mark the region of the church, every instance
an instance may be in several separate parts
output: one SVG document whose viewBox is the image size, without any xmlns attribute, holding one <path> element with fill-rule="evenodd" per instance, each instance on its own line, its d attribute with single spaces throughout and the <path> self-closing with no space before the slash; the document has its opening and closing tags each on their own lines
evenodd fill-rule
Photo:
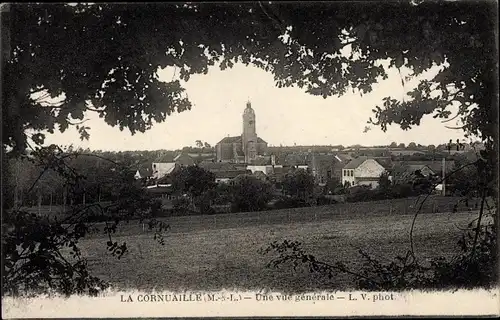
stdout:
<svg viewBox="0 0 500 320">
<path fill-rule="evenodd" d="M 216 144 L 216 156 L 217 162 L 249 163 L 251 163 L 267 152 L 267 142 L 257 136 L 256 129 L 256 121 L 255 112 L 248 101 L 246 107 L 243 113 L 243 131 L 241 136 L 226 137 Z"/>
</svg>

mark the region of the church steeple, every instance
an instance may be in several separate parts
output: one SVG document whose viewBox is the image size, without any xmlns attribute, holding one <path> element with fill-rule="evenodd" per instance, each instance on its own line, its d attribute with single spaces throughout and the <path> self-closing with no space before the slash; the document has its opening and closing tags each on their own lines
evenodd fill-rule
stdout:
<svg viewBox="0 0 500 320">
<path fill-rule="evenodd" d="M 250 113 L 254 114 L 254 111 L 252 107 L 251 106 L 251 102 L 249 101 L 247 101 L 245 111 L 244 109 L 244 114 Z"/>
<path fill-rule="evenodd" d="M 257 139 L 255 119 L 255 113 L 251 106 L 250 101 L 247 101 L 246 107 L 243 113 L 243 131 L 242 135 L 243 149 L 245 156 L 245 160 L 247 163 L 256 158 L 256 147 Z"/>
</svg>

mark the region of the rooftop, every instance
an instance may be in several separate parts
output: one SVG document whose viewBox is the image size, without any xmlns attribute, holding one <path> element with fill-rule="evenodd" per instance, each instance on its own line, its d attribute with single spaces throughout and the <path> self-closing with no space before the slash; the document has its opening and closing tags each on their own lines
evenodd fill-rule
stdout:
<svg viewBox="0 0 500 320">
<path fill-rule="evenodd" d="M 219 141 L 217 144 L 226 143 L 242 143 L 242 136 L 240 135 L 238 136 L 234 136 L 226 137 Z M 262 138 L 258 137 L 257 139 L 257 143 L 266 143 Z"/>
</svg>

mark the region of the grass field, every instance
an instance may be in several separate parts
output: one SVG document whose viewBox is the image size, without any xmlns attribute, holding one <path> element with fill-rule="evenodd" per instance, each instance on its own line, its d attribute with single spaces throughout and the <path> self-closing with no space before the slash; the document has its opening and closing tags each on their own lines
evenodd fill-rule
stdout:
<svg viewBox="0 0 500 320">
<path fill-rule="evenodd" d="M 341 276 L 328 282 L 311 276 L 306 270 L 293 272 L 291 267 L 284 266 L 280 269 L 268 269 L 264 266 L 272 256 L 263 256 L 258 253 L 258 249 L 276 240 L 296 240 L 301 242 L 306 250 L 321 260 L 329 262 L 342 261 L 356 267 L 360 260 L 358 247 L 383 259 L 405 254 L 409 247 L 409 231 L 413 215 L 411 211 L 406 214 L 387 209 L 387 203 L 366 203 L 357 210 L 340 210 L 339 206 L 293 209 L 268 212 L 175 217 L 164 220 L 171 225 L 171 230 L 166 233 L 166 245 L 162 246 L 153 239 L 152 233 L 144 231 L 138 222 L 131 222 L 120 228 L 113 240 L 127 243 L 130 252 L 119 260 L 108 254 L 106 250 L 107 237 L 102 234 L 95 234 L 81 243 L 82 249 L 89 261 L 89 265 L 94 274 L 111 282 L 114 287 L 122 289 L 204 290 L 239 289 L 308 290 L 326 288 L 346 289 L 352 285 L 349 278 Z M 476 216 L 473 212 L 451 213 L 426 213 L 419 216 L 415 226 L 414 237 L 416 252 L 420 258 L 430 258 L 441 255 L 448 256 L 458 252 L 456 243 L 463 227 Z M 354 207 L 359 204 L 347 204 Z"/>
</svg>

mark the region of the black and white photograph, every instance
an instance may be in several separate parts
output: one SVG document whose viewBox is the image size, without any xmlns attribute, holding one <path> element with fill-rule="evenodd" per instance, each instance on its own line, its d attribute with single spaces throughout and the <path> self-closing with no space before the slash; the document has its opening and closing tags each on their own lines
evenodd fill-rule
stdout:
<svg viewBox="0 0 500 320">
<path fill-rule="evenodd" d="M 7 319 L 40 318 L 320 316 L 500 316 L 500 294 L 498 284 L 498 1 L 367 0 L 359 1 L 257 1 L 196 2 L 0 3 L 1 21 L 2 221 L 2 317 Z"/>
</svg>

